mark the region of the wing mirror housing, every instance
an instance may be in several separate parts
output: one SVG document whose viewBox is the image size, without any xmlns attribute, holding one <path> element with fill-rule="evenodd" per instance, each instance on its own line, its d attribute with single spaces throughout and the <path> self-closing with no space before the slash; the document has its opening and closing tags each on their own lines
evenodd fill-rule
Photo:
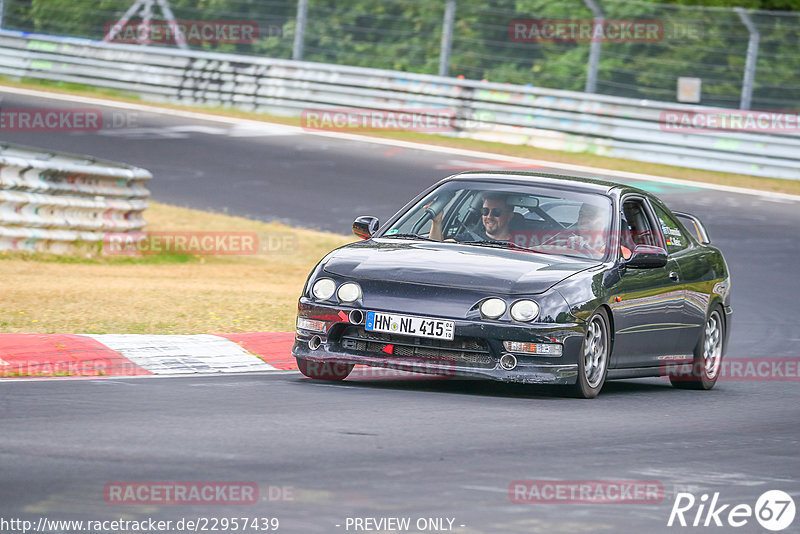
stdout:
<svg viewBox="0 0 800 534">
<path fill-rule="evenodd" d="M 639 268 L 643 269 L 664 267 L 667 263 L 667 252 L 664 248 L 656 246 L 640 245 L 636 245 L 631 254 L 630 258 L 624 261 L 624 265 L 631 268 Z"/>
<path fill-rule="evenodd" d="M 363 239 L 368 239 L 372 237 L 379 227 L 379 221 L 377 217 L 371 216 L 358 216 L 354 222 L 352 228 L 355 235 Z"/>
</svg>

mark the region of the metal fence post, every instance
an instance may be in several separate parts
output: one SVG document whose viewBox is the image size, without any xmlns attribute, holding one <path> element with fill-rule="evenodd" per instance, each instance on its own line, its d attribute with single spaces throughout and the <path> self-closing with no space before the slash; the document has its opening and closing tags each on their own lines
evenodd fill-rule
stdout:
<svg viewBox="0 0 800 534">
<path fill-rule="evenodd" d="M 0 0 L 0 29 L 3 29 L 4 18 L 5 10 L 5 0 Z"/>
<path fill-rule="evenodd" d="M 742 7 L 735 7 L 734 10 L 748 30 L 750 34 L 746 55 L 746 62 L 743 80 L 740 103 L 740 109 L 749 110 L 751 106 L 752 96 L 759 45 L 760 35 L 757 28 L 753 23 L 750 17 Z"/>
<path fill-rule="evenodd" d="M 446 4 L 444 16 L 442 33 L 440 57 L 439 72 L 440 77 L 449 75 L 449 65 L 452 46 L 453 31 L 456 7 L 456 0 L 446 0 Z"/>
<path fill-rule="evenodd" d="M 299 0 L 298 5 L 295 30 L 292 59 L 299 61 L 303 59 L 304 36 L 306 28 L 307 20 L 308 0 Z"/>
<path fill-rule="evenodd" d="M 598 25 L 602 28 L 604 21 L 603 16 L 603 12 L 594 0 L 584 0 L 585 5 L 591 10 L 594 16 L 593 31 L 593 35 L 591 40 L 589 60 L 587 68 L 587 75 L 585 87 L 585 93 L 596 93 L 597 75 L 600 55 L 601 43 L 601 39 L 596 39 L 597 29 Z"/>
</svg>

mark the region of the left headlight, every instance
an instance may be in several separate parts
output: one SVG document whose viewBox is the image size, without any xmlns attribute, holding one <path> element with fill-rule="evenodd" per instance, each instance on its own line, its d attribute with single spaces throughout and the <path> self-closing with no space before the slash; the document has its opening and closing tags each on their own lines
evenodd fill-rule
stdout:
<svg viewBox="0 0 800 534">
<path fill-rule="evenodd" d="M 519 300 L 513 303 L 510 309 L 510 315 L 515 321 L 526 322 L 531 321 L 537 317 L 539 313 L 539 306 L 533 300 L 522 299 L 524 300 Z"/>
<path fill-rule="evenodd" d="M 340 286 L 338 290 L 337 295 L 340 301 L 348 303 L 354 302 L 360 298 L 362 293 L 360 287 L 357 283 L 353 282 L 346 282 Z"/>
</svg>

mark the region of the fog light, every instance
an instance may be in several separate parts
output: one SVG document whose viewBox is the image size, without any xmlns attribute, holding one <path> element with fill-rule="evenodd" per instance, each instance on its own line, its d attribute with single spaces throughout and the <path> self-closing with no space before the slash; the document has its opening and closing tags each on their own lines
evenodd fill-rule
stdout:
<svg viewBox="0 0 800 534">
<path fill-rule="evenodd" d="M 518 300 L 510 307 L 510 313 L 513 319 L 517 321 L 524 322 L 531 321 L 537 317 L 539 313 L 539 307 L 533 300 Z"/>
<path fill-rule="evenodd" d="M 296 323 L 296 327 L 303 330 L 321 332 L 325 333 L 327 329 L 327 325 L 325 321 L 315 320 L 304 317 L 297 317 Z"/>
<path fill-rule="evenodd" d="M 480 306 L 481 313 L 484 317 L 492 319 L 497 319 L 505 313 L 506 307 L 506 303 L 502 299 L 496 298 L 488 298 Z"/>
<path fill-rule="evenodd" d="M 361 291 L 360 287 L 357 283 L 351 282 L 347 282 L 342 285 L 339 289 L 337 293 L 338 297 L 340 301 L 349 303 L 358 300 L 361 296 Z"/>
<path fill-rule="evenodd" d="M 554 343 L 532 343 L 512 341 L 504 341 L 503 343 L 505 350 L 512 352 L 545 356 L 560 357 L 563 352 L 563 345 Z"/>
<path fill-rule="evenodd" d="M 321 300 L 327 300 L 332 297 L 335 291 L 335 284 L 333 280 L 325 278 L 317 280 L 312 287 L 312 293 L 315 298 Z"/>
</svg>

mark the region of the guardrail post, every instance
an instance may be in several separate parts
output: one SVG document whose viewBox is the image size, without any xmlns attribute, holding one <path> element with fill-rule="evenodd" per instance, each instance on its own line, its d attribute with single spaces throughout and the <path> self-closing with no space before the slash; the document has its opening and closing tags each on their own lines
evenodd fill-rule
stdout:
<svg viewBox="0 0 800 534">
<path fill-rule="evenodd" d="M 596 39 L 598 25 L 602 28 L 604 21 L 603 16 L 603 12 L 594 0 L 584 0 L 585 5 L 591 10 L 594 16 L 593 29 L 593 36 L 591 40 L 589 60 L 587 68 L 587 75 L 585 87 L 585 93 L 596 93 L 597 75 L 600 55 L 601 43 L 602 39 Z"/>
<path fill-rule="evenodd" d="M 308 0 L 299 0 L 298 5 L 294 38 L 292 59 L 299 61 L 303 59 L 303 55 L 304 37 L 306 28 L 307 20 Z"/>
<path fill-rule="evenodd" d="M 0 0 L 0 29 L 3 29 L 4 16 L 5 10 L 5 0 Z"/>
<path fill-rule="evenodd" d="M 748 30 L 750 34 L 746 55 L 746 61 L 740 103 L 740 109 L 750 110 L 751 104 L 759 45 L 760 35 L 757 28 L 753 23 L 750 17 L 742 7 L 734 7 L 734 10 Z"/>
<path fill-rule="evenodd" d="M 449 65 L 452 46 L 453 31 L 456 7 L 456 0 L 447 0 L 445 9 L 442 33 L 440 59 L 439 70 L 438 74 L 441 76 L 447 76 L 449 73 Z"/>
</svg>

